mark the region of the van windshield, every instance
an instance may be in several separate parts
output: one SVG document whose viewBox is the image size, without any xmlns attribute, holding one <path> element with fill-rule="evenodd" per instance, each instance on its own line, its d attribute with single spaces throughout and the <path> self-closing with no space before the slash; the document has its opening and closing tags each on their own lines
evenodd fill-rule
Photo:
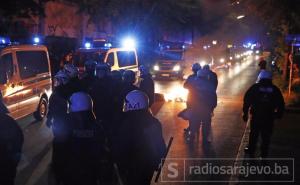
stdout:
<svg viewBox="0 0 300 185">
<path fill-rule="evenodd" d="M 99 62 L 103 62 L 105 58 L 106 52 L 98 52 L 92 51 L 90 52 L 78 52 L 74 54 L 73 59 L 73 64 L 77 67 L 84 67 L 84 63 L 89 60 L 93 60 Z"/>
<path fill-rule="evenodd" d="M 159 60 L 176 60 L 174 61 L 182 60 L 183 54 L 183 52 L 181 51 L 162 51 L 164 52 L 160 53 L 159 58 Z"/>
<path fill-rule="evenodd" d="M 37 74 L 49 72 L 49 67 L 47 53 L 44 51 L 17 51 L 16 54 L 18 62 L 20 73 L 21 78 L 23 79 L 33 77 L 37 75 Z"/>
<path fill-rule="evenodd" d="M 137 65 L 135 53 L 134 51 L 118 51 L 117 54 L 118 59 L 119 67 L 123 67 Z"/>
</svg>

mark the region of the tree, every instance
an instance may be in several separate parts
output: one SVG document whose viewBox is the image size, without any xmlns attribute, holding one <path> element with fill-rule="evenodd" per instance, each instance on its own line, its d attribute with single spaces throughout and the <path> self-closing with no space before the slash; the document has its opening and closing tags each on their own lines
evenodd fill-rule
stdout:
<svg viewBox="0 0 300 185">
<path fill-rule="evenodd" d="M 31 16 L 35 16 L 39 15 L 43 16 L 44 13 L 43 8 L 41 5 L 41 2 L 44 2 L 48 0 L 41 0 L 37 1 L 33 0 L 10 0 L 8 1 L 1 1 L 0 4 L 0 34 L 5 35 L 9 35 L 14 34 L 15 31 L 19 31 L 20 26 L 16 21 L 17 18 L 30 18 Z M 18 29 L 12 31 L 12 30 L 14 26 L 19 28 L 16 28 Z"/>
<path fill-rule="evenodd" d="M 80 12 L 85 12 L 89 14 L 92 22 L 99 23 L 99 20 L 107 19 L 113 23 L 115 32 L 116 34 L 120 34 L 128 32 L 133 32 L 137 34 L 145 35 L 142 37 L 148 38 L 151 34 L 151 38 L 159 38 L 162 31 L 162 29 L 170 31 L 177 32 L 179 29 L 192 27 L 191 17 L 193 17 L 201 12 L 199 4 L 197 0 L 184 0 L 186 1 L 177 0 L 123 0 L 67 0 L 76 4 L 80 7 Z"/>
</svg>

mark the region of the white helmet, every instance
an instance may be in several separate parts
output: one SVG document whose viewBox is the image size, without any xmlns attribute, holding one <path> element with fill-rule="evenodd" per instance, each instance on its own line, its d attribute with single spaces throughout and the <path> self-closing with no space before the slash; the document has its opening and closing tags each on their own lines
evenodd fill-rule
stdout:
<svg viewBox="0 0 300 185">
<path fill-rule="evenodd" d="M 72 64 L 65 64 L 64 66 L 64 70 L 66 73 L 70 78 L 74 78 L 78 76 L 79 72 L 78 68 L 76 67 Z"/>
<path fill-rule="evenodd" d="M 261 71 L 258 76 L 257 82 L 261 81 L 259 80 L 265 79 L 272 80 L 272 73 L 269 71 L 265 70 L 261 70 Z"/>
<path fill-rule="evenodd" d="M 58 71 L 54 77 L 55 78 L 55 82 L 54 86 L 58 86 L 67 84 L 69 82 L 70 78 L 66 73 L 65 71 L 61 70 L 59 71 Z"/>
<path fill-rule="evenodd" d="M 77 93 L 73 93 L 69 100 L 69 108 L 70 112 L 74 112 L 87 111 L 92 110 L 93 106 L 93 103 L 91 98 L 87 93 L 83 92 L 75 92 Z"/>
<path fill-rule="evenodd" d="M 148 109 L 149 107 L 149 99 L 147 95 L 143 92 L 139 90 L 134 90 L 130 92 L 129 92 L 126 97 L 124 101 L 123 112 L 131 111 L 136 110 Z"/>
</svg>

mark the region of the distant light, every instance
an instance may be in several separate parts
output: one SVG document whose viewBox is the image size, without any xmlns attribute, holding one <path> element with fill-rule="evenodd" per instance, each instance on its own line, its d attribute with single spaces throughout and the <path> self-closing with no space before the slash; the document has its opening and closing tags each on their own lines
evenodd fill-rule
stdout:
<svg viewBox="0 0 300 185">
<path fill-rule="evenodd" d="M 240 19 L 241 19 L 245 17 L 245 15 L 240 15 L 235 18 Z"/>
<path fill-rule="evenodd" d="M 205 66 L 207 63 L 205 60 L 202 60 L 200 63 L 201 67 Z"/>
<path fill-rule="evenodd" d="M 122 43 L 122 47 L 128 49 L 134 49 L 136 47 L 136 43 L 134 39 L 129 37 L 128 37 L 124 39 Z"/>
<path fill-rule="evenodd" d="M 233 60 L 233 57 L 229 57 L 230 60 Z"/>
<path fill-rule="evenodd" d="M 107 47 L 112 47 L 112 44 L 110 43 L 105 43 L 104 46 Z"/>
<path fill-rule="evenodd" d="M 255 60 L 259 60 L 260 58 L 257 54 L 255 57 Z"/>
<path fill-rule="evenodd" d="M 184 45 L 182 45 L 182 49 L 185 49 L 187 47 Z"/>
<path fill-rule="evenodd" d="M 208 45 L 207 47 L 210 48 L 212 46 Z"/>
<path fill-rule="evenodd" d="M 221 63 L 224 63 L 225 61 L 224 57 L 223 59 L 222 57 L 220 60 Z"/>
<path fill-rule="evenodd" d="M 6 43 L 4 39 L 1 40 L 3 45 L 4 44 Z"/>
<path fill-rule="evenodd" d="M 255 53 L 258 54 L 261 52 L 258 50 L 257 49 Z"/>
<path fill-rule="evenodd" d="M 176 65 L 173 67 L 173 71 L 180 71 L 181 67 L 178 65 Z"/>
<path fill-rule="evenodd" d="M 217 43 L 217 40 L 213 40 L 212 43 L 214 45 L 218 44 Z"/>
<path fill-rule="evenodd" d="M 86 47 L 84 48 L 91 48 L 91 43 L 90 42 L 86 42 L 84 46 Z"/>
<path fill-rule="evenodd" d="M 203 49 L 206 50 L 207 50 L 207 46 L 203 46 Z"/>
<path fill-rule="evenodd" d="M 38 37 L 34 37 L 33 42 L 34 40 L 35 45 L 36 44 L 40 43 L 40 38 Z"/>
<path fill-rule="evenodd" d="M 154 65 L 153 69 L 155 70 L 153 71 L 159 71 L 159 66 L 158 65 Z"/>
</svg>

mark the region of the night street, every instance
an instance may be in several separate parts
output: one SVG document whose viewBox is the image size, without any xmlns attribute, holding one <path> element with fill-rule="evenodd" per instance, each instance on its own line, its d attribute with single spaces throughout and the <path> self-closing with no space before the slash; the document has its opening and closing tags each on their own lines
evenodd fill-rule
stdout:
<svg viewBox="0 0 300 185">
<path fill-rule="evenodd" d="M 0 185 L 167 185 L 210 184 L 238 185 L 299 184 L 300 176 L 300 3 L 293 0 L 102 0 L 11 0 L 0 2 Z"/>
<path fill-rule="evenodd" d="M 241 119 L 241 111 L 243 94 L 257 78 L 257 63 L 250 58 L 247 62 L 229 69 L 221 69 L 217 70 L 219 82 L 218 91 L 218 105 L 214 112 L 214 115 L 212 123 L 213 141 L 209 147 L 204 147 L 201 140 L 201 133 L 198 141 L 193 148 L 184 141 L 183 129 L 187 126 L 187 122 L 176 116 L 185 107 L 185 103 L 180 101 L 186 96 L 185 91 L 182 86 L 183 81 L 177 80 L 159 80 L 155 82 L 156 86 L 156 92 L 171 98 L 161 106 L 152 106 L 159 110 L 152 111 L 157 112 L 156 117 L 162 122 L 165 141 L 167 143 L 170 137 L 174 137 L 174 139 L 168 158 L 230 158 L 234 159 L 237 157 L 240 146 L 242 149 L 245 143 L 241 143 L 246 125 Z M 15 184 L 38 185 L 48 183 L 48 176 L 47 172 L 51 158 L 51 147 L 52 135 L 49 128 L 43 123 L 34 121 L 32 117 L 28 117 L 19 121 L 19 124 L 23 129 L 25 136 L 24 153 L 18 168 L 19 170 Z M 160 104 L 158 101 L 156 104 Z"/>
</svg>

